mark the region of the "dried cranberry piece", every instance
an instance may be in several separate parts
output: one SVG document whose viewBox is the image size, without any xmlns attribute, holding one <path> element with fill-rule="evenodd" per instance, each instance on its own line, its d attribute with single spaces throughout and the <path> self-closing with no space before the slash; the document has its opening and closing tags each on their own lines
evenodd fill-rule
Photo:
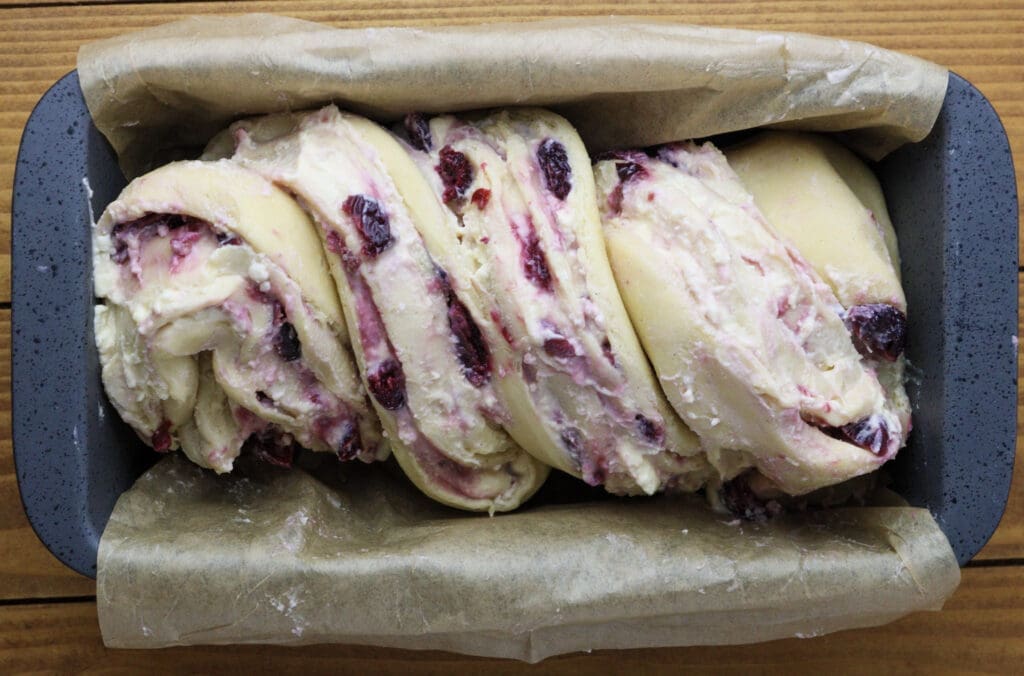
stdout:
<svg viewBox="0 0 1024 676">
<path fill-rule="evenodd" d="M 491 360 L 488 347 L 479 328 L 463 303 L 452 295 L 448 309 L 448 317 L 449 325 L 455 338 L 456 353 L 462 366 L 463 373 L 469 382 L 475 387 L 479 387 L 489 381 L 491 374 Z"/>
<path fill-rule="evenodd" d="M 612 366 L 616 366 L 617 362 L 610 342 L 609 338 L 605 337 L 601 344 L 602 351 L 605 358 Z"/>
<path fill-rule="evenodd" d="M 521 244 L 523 264 L 525 274 L 535 285 L 544 290 L 550 291 L 552 279 L 546 258 L 536 234 L 531 232 L 529 238 Z"/>
<path fill-rule="evenodd" d="M 764 500 L 757 496 L 751 488 L 745 475 L 741 475 L 723 484 L 719 490 L 720 497 L 728 510 L 733 514 L 745 520 L 763 523 L 783 512 L 781 504 L 774 500 Z"/>
<path fill-rule="evenodd" d="M 411 112 L 406 115 L 404 119 L 404 126 L 408 139 L 413 147 L 425 152 L 429 152 L 432 147 L 432 138 L 428 119 L 422 113 L 416 112 Z"/>
<path fill-rule="evenodd" d="M 221 232 L 217 232 L 216 237 L 218 246 L 236 246 L 241 244 L 240 238 L 229 233 Z"/>
<path fill-rule="evenodd" d="M 557 358 L 570 358 L 576 356 L 576 351 L 571 342 L 567 339 L 563 337 L 551 338 L 545 340 L 543 346 L 546 353 Z"/>
<path fill-rule="evenodd" d="M 637 428 L 643 437 L 652 444 L 657 445 L 661 445 L 664 440 L 664 429 L 659 425 L 642 414 L 638 413 L 634 416 Z"/>
<path fill-rule="evenodd" d="M 336 452 L 340 461 L 348 461 L 357 457 L 362 450 L 361 440 L 361 436 L 357 427 L 353 424 L 349 424 Z"/>
<path fill-rule="evenodd" d="M 544 177 L 546 187 L 560 200 L 564 200 L 572 188 L 571 176 L 572 172 L 564 145 L 554 139 L 548 138 L 541 142 L 537 152 L 537 158 Z"/>
<path fill-rule="evenodd" d="M 301 344 L 297 333 L 293 325 L 288 322 L 284 322 L 280 327 L 275 339 L 274 345 L 276 353 L 286 362 L 295 361 L 301 357 Z"/>
<path fill-rule="evenodd" d="M 560 438 L 562 443 L 576 464 L 579 465 L 582 448 L 582 439 L 580 431 L 574 427 L 566 427 L 560 433 Z"/>
<path fill-rule="evenodd" d="M 406 405 L 406 397 L 404 373 L 401 365 L 397 360 L 389 358 L 382 362 L 373 373 L 369 374 L 367 378 L 371 393 L 381 406 L 388 410 L 398 410 Z"/>
<path fill-rule="evenodd" d="M 272 398 L 263 391 L 257 391 L 255 394 L 257 401 L 262 404 L 268 406 L 273 406 L 274 402 Z"/>
<path fill-rule="evenodd" d="M 170 450 L 172 439 L 170 432 L 171 422 L 165 419 L 160 424 L 151 437 L 151 445 L 156 452 L 165 453 Z"/>
<path fill-rule="evenodd" d="M 363 254 L 371 258 L 376 256 L 390 246 L 393 240 L 390 229 L 388 217 L 379 203 L 371 197 L 364 195 L 350 195 L 343 205 L 343 212 L 348 215 L 364 240 Z"/>
<path fill-rule="evenodd" d="M 905 349 L 906 342 L 907 322 L 905 314 L 892 305 L 881 303 L 853 306 L 847 310 L 844 321 L 850 333 L 855 347 L 862 356 L 895 361 Z"/>
<path fill-rule="evenodd" d="M 111 254 L 111 259 L 118 265 L 122 264 L 128 261 L 129 257 L 128 244 L 120 239 L 115 239 L 114 244 L 114 250 Z"/>
<path fill-rule="evenodd" d="M 450 145 L 446 145 L 441 150 L 439 154 L 440 163 L 435 168 L 445 187 L 442 197 L 446 203 L 463 197 L 473 180 L 473 168 L 466 155 L 453 149 Z"/>
<path fill-rule="evenodd" d="M 170 239 L 170 246 L 175 259 L 183 259 L 189 256 L 196 242 L 202 238 L 202 233 L 196 228 L 187 228 L 189 229 L 179 228 Z"/>
<path fill-rule="evenodd" d="M 436 268 L 438 283 L 445 296 L 449 326 L 455 340 L 455 350 L 462 367 L 463 374 L 473 386 L 479 387 L 489 381 L 491 374 L 491 359 L 488 346 L 478 326 L 466 307 L 457 297 L 451 287 L 447 274 L 444 270 Z"/>
<path fill-rule="evenodd" d="M 243 452 L 251 453 L 264 462 L 283 468 L 292 468 L 296 451 L 296 444 L 292 441 L 285 442 L 275 427 L 270 426 L 258 432 L 253 433 L 243 444 Z"/>
<path fill-rule="evenodd" d="M 478 209 L 482 210 L 486 208 L 491 196 L 491 190 L 484 188 L 479 188 L 474 191 L 471 197 L 472 202 Z"/>
<path fill-rule="evenodd" d="M 822 427 L 822 431 L 834 438 L 853 444 L 878 456 L 883 455 L 887 452 L 890 440 L 889 429 L 882 419 L 875 416 L 870 416 L 857 421 L 838 427 Z"/>
<path fill-rule="evenodd" d="M 637 177 L 642 178 L 647 175 L 646 169 L 641 165 L 632 161 L 622 161 L 615 164 L 617 174 L 621 182 L 627 182 Z"/>
</svg>

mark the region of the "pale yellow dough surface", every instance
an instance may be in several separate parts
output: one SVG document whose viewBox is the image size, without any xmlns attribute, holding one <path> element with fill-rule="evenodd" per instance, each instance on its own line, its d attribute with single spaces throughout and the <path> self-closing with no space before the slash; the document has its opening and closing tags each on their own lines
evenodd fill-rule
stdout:
<svg viewBox="0 0 1024 676">
<path fill-rule="evenodd" d="M 524 108 L 462 119 L 443 115 L 430 120 L 431 151 L 409 150 L 440 200 L 447 188 L 438 172 L 442 151 L 464 154 L 472 175 L 463 197 L 447 205 L 457 217 L 459 267 L 468 271 L 473 284 L 470 295 L 495 354 L 497 393 L 512 416 L 506 427 L 525 449 L 547 464 L 618 493 L 651 493 L 668 488 L 694 491 L 706 481 L 708 468 L 695 435 L 680 421 L 663 398 L 620 299 L 604 248 L 589 157 L 578 135 L 566 120 L 546 110 Z M 566 152 L 569 190 L 562 199 L 546 186 L 538 156 L 542 143 L 559 142 Z M 531 237 L 551 279 L 548 290 L 524 274 L 525 252 Z M 562 358 L 545 351 L 546 340 L 560 340 L 574 355 Z M 640 420 L 658 432 L 658 441 L 645 438 Z"/>
<path fill-rule="evenodd" d="M 270 422 L 311 450 L 337 451 L 311 431 L 326 412 L 344 417 L 360 435 L 366 460 L 386 453 L 347 348 L 347 338 L 341 309 L 313 225 L 292 199 L 264 179 L 229 162 L 175 162 L 134 180 L 104 212 L 94 230 L 94 292 L 104 303 L 96 307 L 95 326 L 105 388 L 122 417 L 148 442 L 162 425 L 170 424 L 171 448 L 180 447 L 196 464 L 229 472 L 244 440 Z M 165 237 L 146 238 L 128 263 L 118 265 L 113 259 L 112 229 L 151 214 L 188 216 L 207 223 L 217 233 L 238 238 L 233 246 L 219 246 L 210 233 L 199 239 L 184 259 L 177 260 Z M 266 303 L 254 300 L 252 289 L 272 295 L 284 310 L 302 346 L 302 358 L 292 366 L 282 361 L 264 338 L 274 319 Z M 309 392 L 318 392 L 323 405 L 310 401 Z M 257 392 L 275 402 L 269 406 L 258 399 Z"/>
<path fill-rule="evenodd" d="M 665 148 L 656 160 L 639 154 L 634 158 L 642 170 L 629 180 L 622 180 L 614 159 L 600 162 L 595 169 L 610 258 L 629 313 L 671 403 L 704 442 L 709 458 L 724 480 L 754 466 L 789 494 L 802 494 L 876 469 L 894 450 L 879 455 L 827 435 L 821 428 L 836 428 L 863 420 L 884 423 L 898 445 L 905 430 L 887 405 L 885 392 L 874 371 L 855 350 L 840 316 L 842 309 L 834 294 L 797 252 L 775 234 L 721 154 L 710 145 L 679 144 Z"/>
<path fill-rule="evenodd" d="M 844 308 L 865 304 L 886 303 L 907 314 L 907 306 L 900 279 L 897 239 L 879 182 L 869 167 L 851 151 L 824 136 L 791 132 L 772 132 L 764 133 L 725 151 L 727 159 L 772 227 L 792 244 L 829 285 Z M 887 395 L 887 407 L 899 418 L 904 429 L 910 428 L 911 408 L 904 386 L 905 358 L 901 355 L 895 362 L 879 361 L 874 364 Z"/>
<path fill-rule="evenodd" d="M 233 160 L 296 194 L 318 224 L 328 252 L 328 259 L 344 309 L 364 383 L 383 361 L 379 340 L 370 345 L 366 322 L 371 304 L 375 307 L 391 353 L 401 364 L 405 380 L 406 406 L 390 411 L 372 397 L 397 459 L 410 479 L 428 496 L 457 508 L 480 511 L 506 511 L 517 507 L 534 493 L 547 476 L 548 468 L 525 454 L 501 427 L 506 415 L 489 385 L 475 387 L 465 378 L 454 348 L 444 295 L 439 289 L 437 264 L 447 260 L 457 241 L 449 219 L 401 147 L 392 137 L 368 120 L 342 113 L 332 106 L 317 112 L 293 116 L 274 116 L 238 123 L 210 144 L 208 156 L 233 151 Z M 392 239 L 385 249 L 372 258 L 364 258 L 350 271 L 331 247 L 341 245 L 356 253 L 365 245 L 343 209 L 351 195 L 371 195 L 387 215 Z M 465 284 L 456 270 L 448 270 L 448 280 L 457 296 Z"/>
</svg>

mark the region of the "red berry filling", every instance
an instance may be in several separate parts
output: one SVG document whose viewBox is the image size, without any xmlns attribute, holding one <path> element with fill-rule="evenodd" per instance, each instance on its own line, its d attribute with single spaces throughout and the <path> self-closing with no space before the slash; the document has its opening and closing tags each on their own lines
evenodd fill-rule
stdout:
<svg viewBox="0 0 1024 676">
<path fill-rule="evenodd" d="M 406 397 L 404 373 L 401 365 L 396 359 L 388 358 L 379 364 L 376 370 L 367 377 L 370 392 L 381 406 L 388 410 L 398 410 L 406 405 Z"/>
<path fill-rule="evenodd" d="M 160 235 L 163 228 L 163 234 L 174 232 L 171 240 L 171 245 L 174 256 L 172 266 L 191 252 L 192 245 L 201 237 L 201 230 L 210 226 L 205 222 L 187 215 L 155 213 L 149 213 L 135 220 L 114 225 L 110 234 L 114 248 L 110 258 L 119 265 L 127 262 L 130 256 L 129 239 L 134 236 L 141 242 Z M 175 232 L 185 227 L 184 234 Z"/>
<path fill-rule="evenodd" d="M 907 320 L 903 312 L 891 305 L 881 303 L 875 304 L 860 305 L 849 308 L 845 314 L 844 321 L 851 335 L 855 347 L 864 357 L 884 359 L 888 361 L 895 361 L 905 349 L 907 333 Z"/>
<path fill-rule="evenodd" d="M 364 195 L 350 195 L 343 205 L 343 210 L 351 219 L 364 241 L 363 251 L 364 255 L 373 258 L 390 246 L 393 241 L 390 229 L 388 217 L 379 203 L 371 197 Z"/>
<path fill-rule="evenodd" d="M 536 234 L 531 231 L 528 240 L 521 242 L 521 255 L 525 275 L 538 287 L 547 291 L 551 291 L 552 279 L 546 258 Z"/>
<path fill-rule="evenodd" d="M 659 425 L 642 414 L 638 413 L 635 416 L 637 428 L 643 437 L 652 444 L 660 446 L 664 440 L 664 429 Z"/>
<path fill-rule="evenodd" d="M 554 357 L 564 359 L 571 358 L 576 356 L 576 350 L 570 341 L 562 336 L 545 340 L 543 346 L 546 353 Z"/>
<path fill-rule="evenodd" d="M 537 159 L 542 172 L 547 189 L 559 199 L 564 201 L 572 187 L 571 176 L 572 172 L 565 147 L 557 140 L 549 138 L 542 141 L 537 151 Z"/>
<path fill-rule="evenodd" d="M 485 209 L 490 200 L 491 192 L 489 189 L 483 188 L 479 188 L 474 191 L 471 197 L 471 202 L 481 210 Z"/>
<path fill-rule="evenodd" d="M 297 333 L 293 325 L 288 322 L 283 322 L 280 327 L 274 341 L 275 352 L 286 362 L 295 361 L 301 357 L 301 344 Z"/>
<path fill-rule="evenodd" d="M 229 233 L 219 232 L 216 235 L 218 246 L 236 246 L 242 243 L 240 238 Z"/>
<path fill-rule="evenodd" d="M 243 452 L 251 453 L 266 463 L 285 468 L 292 467 L 296 450 L 296 443 L 280 434 L 276 427 L 271 425 L 258 432 L 253 433 L 243 444 Z"/>
<path fill-rule="evenodd" d="M 172 439 L 170 433 L 171 421 L 164 419 L 151 437 L 151 446 L 158 452 L 164 453 L 170 450 Z"/>
<path fill-rule="evenodd" d="M 404 127 L 410 143 L 414 148 L 428 153 L 432 147 L 432 139 L 428 119 L 421 113 L 413 112 L 406 115 L 404 119 Z"/>
<path fill-rule="evenodd" d="M 719 491 L 720 496 L 726 508 L 733 514 L 747 521 L 764 522 L 782 512 L 782 506 L 775 500 L 763 500 L 755 494 L 745 476 L 741 475 L 723 484 Z"/>
<path fill-rule="evenodd" d="M 637 177 L 642 178 L 647 175 L 646 169 L 641 165 L 636 162 L 626 160 L 615 164 L 617 174 L 621 182 L 627 182 Z"/>
<path fill-rule="evenodd" d="M 607 337 L 602 341 L 601 346 L 603 354 L 606 359 L 612 366 L 616 366 L 617 364 L 615 356 L 609 339 Z"/>
<path fill-rule="evenodd" d="M 836 428 L 828 428 L 824 430 L 829 435 L 860 447 L 878 456 L 884 455 L 888 450 L 890 435 L 888 428 L 878 417 L 870 416 L 861 420 Z"/>
<path fill-rule="evenodd" d="M 472 166 L 465 154 L 453 149 L 450 145 L 445 145 L 439 153 L 439 164 L 434 167 L 445 186 L 442 197 L 445 202 L 450 202 L 464 196 L 474 178 Z"/>
<path fill-rule="evenodd" d="M 446 273 L 438 269 L 438 280 L 446 299 L 448 323 L 454 337 L 456 354 L 460 362 L 464 376 L 475 387 L 479 387 L 488 382 L 491 376 L 491 358 L 487 344 L 478 326 L 466 307 L 457 297 L 451 287 Z"/>
</svg>

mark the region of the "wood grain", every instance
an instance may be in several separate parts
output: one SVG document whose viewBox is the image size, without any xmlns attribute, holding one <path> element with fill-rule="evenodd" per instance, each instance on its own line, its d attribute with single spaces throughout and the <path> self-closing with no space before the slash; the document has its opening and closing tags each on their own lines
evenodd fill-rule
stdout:
<svg viewBox="0 0 1024 676">
<path fill-rule="evenodd" d="M 948 67 L 972 81 L 993 102 L 1009 133 L 1014 154 L 1020 157 L 1024 151 L 1024 83 L 1024 3 L 1001 0 L 934 0 L 904 3 L 857 0 L 839 3 L 814 1 L 748 2 L 598 2 L 572 3 L 527 2 L 481 2 L 477 0 L 413 1 L 406 0 L 342 2 L 297 0 L 293 2 L 78 4 L 41 7 L 8 0 L 17 6 L 0 9 L 0 121 L 0 302 L 10 300 L 9 248 L 11 182 L 18 139 L 31 108 L 52 82 L 74 67 L 76 50 L 82 43 L 196 14 L 236 14 L 244 12 L 276 12 L 341 27 L 376 25 L 413 25 L 535 19 L 560 16 L 637 15 L 709 25 L 799 31 L 866 41 L 926 58 Z M 1019 191 L 1024 193 L 1024 183 L 1018 178 Z"/>
<path fill-rule="evenodd" d="M 1010 493 L 1005 511 L 999 526 L 988 543 L 976 556 L 976 560 L 1011 559 L 1024 560 L 1024 458 L 1021 451 L 1021 439 L 1024 439 L 1024 378 L 1024 362 L 1021 358 L 1022 346 L 1018 346 L 1018 397 L 1017 420 L 1017 453 Z M 1024 275 L 1018 287 L 1019 317 L 1021 321 L 1017 335 L 1024 335 Z"/>
<path fill-rule="evenodd" d="M 510 661 L 487 660 L 437 652 L 417 652 L 354 646 L 309 646 L 298 649 L 264 646 L 189 647 L 146 651 L 105 649 L 101 642 L 93 602 L 0 607 L 0 671 L 7 673 L 37 670 L 64 672 L 146 672 L 152 674 L 176 672 L 287 673 L 326 673 L 427 674 L 478 673 L 486 669 L 489 674 L 600 674 L 619 673 L 674 674 L 689 666 L 716 673 L 748 673 L 752 670 L 790 673 L 826 669 L 833 672 L 876 674 L 912 669 L 916 673 L 985 672 L 1015 673 L 1024 659 L 1024 567 L 967 568 L 962 585 L 941 612 L 917 613 L 884 627 L 847 631 L 812 639 L 789 639 L 749 646 L 607 651 L 552 658 L 533 667 Z M 957 636 L 957 641 L 936 639 Z"/>
<path fill-rule="evenodd" d="M 610 652 L 555 658 L 535 667 L 434 653 L 417 653 L 362 647 L 322 646 L 293 649 L 266 647 L 210 647 L 149 651 L 108 651 L 101 646 L 92 602 L 8 604 L 4 601 L 91 595 L 95 584 L 59 564 L 36 539 L 21 510 L 11 454 L 10 311 L 0 309 L 0 553 L 0 673 L 34 671 L 139 672 L 173 673 L 245 670 L 257 673 L 305 672 L 442 673 L 462 672 L 579 674 L 632 673 L 673 674 L 688 666 L 731 673 L 838 670 L 853 673 L 983 671 L 998 673 L 1019 672 L 1024 652 L 1024 564 L 966 568 L 963 584 L 941 613 L 920 613 L 882 628 L 844 632 L 810 641 L 788 640 L 753 646 Z M 24 124 L 35 102 L 55 80 L 74 67 L 77 48 L 85 42 L 195 14 L 233 14 L 252 11 L 277 12 L 340 27 L 464 23 L 587 15 L 644 15 L 706 25 L 801 31 L 870 42 L 941 63 L 969 79 L 989 98 L 1004 121 L 1015 157 L 1024 157 L 1024 3 L 1019 0 L 932 0 L 921 2 L 786 0 L 775 2 L 601 2 L 567 3 L 460 0 L 393 0 L 196 3 L 53 2 L 48 0 L 0 0 L 0 229 L 0 303 L 10 301 L 10 195 L 17 147 Z M 1010 499 L 1001 525 L 978 559 L 980 563 L 1018 564 L 1024 560 L 1024 463 L 1017 462 Z M 1024 180 L 1018 172 L 1018 191 L 1024 194 Z M 1024 433 L 1024 422 L 1019 422 L 1018 440 Z"/>
</svg>

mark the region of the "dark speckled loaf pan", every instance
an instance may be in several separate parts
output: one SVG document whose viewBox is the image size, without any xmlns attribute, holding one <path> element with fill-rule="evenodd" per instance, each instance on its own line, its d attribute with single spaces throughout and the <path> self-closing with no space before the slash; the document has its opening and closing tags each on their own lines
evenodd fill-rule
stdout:
<svg viewBox="0 0 1024 676">
<path fill-rule="evenodd" d="M 975 555 L 994 531 L 1004 510 L 1012 474 L 1016 431 L 1018 216 L 1014 172 L 1006 134 L 990 103 L 969 83 L 953 74 L 936 127 L 925 141 L 899 149 L 877 166 L 900 240 L 904 280 L 910 311 L 908 356 L 913 365 L 914 432 L 892 468 L 897 490 L 913 504 L 930 508 L 963 565 Z M 18 157 L 13 198 L 13 434 L 17 476 L 26 512 L 38 536 L 61 561 L 85 575 L 95 576 L 99 538 L 118 497 L 156 458 L 118 418 L 102 392 L 92 326 L 90 207 L 100 212 L 125 185 L 110 148 L 93 126 L 81 96 L 75 71 L 57 82 L 41 100 L 27 123 Z"/>
</svg>

